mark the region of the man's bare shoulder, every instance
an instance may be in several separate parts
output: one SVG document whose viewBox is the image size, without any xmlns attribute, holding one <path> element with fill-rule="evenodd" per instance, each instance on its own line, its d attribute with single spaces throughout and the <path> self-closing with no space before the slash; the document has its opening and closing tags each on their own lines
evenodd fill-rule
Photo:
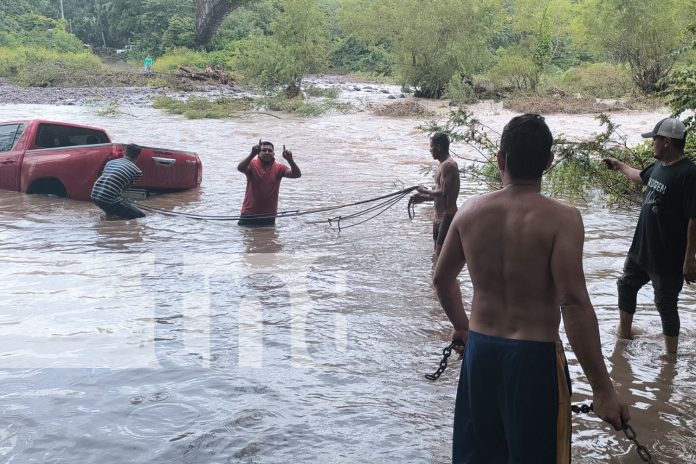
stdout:
<svg viewBox="0 0 696 464">
<path fill-rule="evenodd" d="M 450 157 L 444 161 L 440 164 L 440 168 L 444 171 L 448 171 L 449 172 L 454 171 L 458 171 L 458 165 L 456 161 L 452 158 Z"/>
</svg>

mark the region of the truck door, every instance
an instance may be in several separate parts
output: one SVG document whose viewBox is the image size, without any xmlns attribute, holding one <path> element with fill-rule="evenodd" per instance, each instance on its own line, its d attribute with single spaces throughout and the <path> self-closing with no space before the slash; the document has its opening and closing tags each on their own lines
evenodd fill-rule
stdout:
<svg viewBox="0 0 696 464">
<path fill-rule="evenodd" d="M 6 124 L 0 126 L 0 188 L 10 190 L 19 190 L 19 181 L 23 150 L 18 149 L 18 141 L 24 129 L 23 124 Z"/>
</svg>

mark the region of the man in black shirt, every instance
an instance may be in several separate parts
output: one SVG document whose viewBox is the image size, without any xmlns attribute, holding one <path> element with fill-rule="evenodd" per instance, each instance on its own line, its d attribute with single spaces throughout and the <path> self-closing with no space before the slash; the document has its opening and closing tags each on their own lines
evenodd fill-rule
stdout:
<svg viewBox="0 0 696 464">
<path fill-rule="evenodd" d="M 622 276 L 617 280 L 620 320 L 616 334 L 622 338 L 632 339 L 635 333 L 632 329 L 632 322 L 636 307 L 636 296 L 642 286 L 651 280 L 654 291 L 654 301 L 661 318 L 667 353 L 673 354 L 677 352 L 680 325 L 677 304 L 684 280 L 688 285 L 696 281 L 696 165 L 684 155 L 687 132 L 683 123 L 677 119 L 667 118 L 660 121 L 651 132 L 641 134 L 645 138 L 652 138 L 652 148 L 656 162 L 641 171 L 612 158 L 604 160 L 608 168 L 619 171 L 634 183 L 646 186 L 646 192 L 633 240 L 626 259 Z"/>
</svg>

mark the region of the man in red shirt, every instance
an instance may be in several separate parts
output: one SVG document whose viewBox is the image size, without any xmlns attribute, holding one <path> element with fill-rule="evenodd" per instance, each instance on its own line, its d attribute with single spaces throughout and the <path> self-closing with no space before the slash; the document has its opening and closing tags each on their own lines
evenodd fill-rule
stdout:
<svg viewBox="0 0 696 464">
<path fill-rule="evenodd" d="M 247 179 L 246 190 L 241 212 L 241 217 L 238 224 L 245 226 L 255 226 L 274 225 L 277 212 L 278 199 L 280 183 L 283 177 L 292 178 L 301 178 L 301 172 L 298 166 L 294 163 L 292 152 L 283 146 L 283 157 L 289 164 L 289 168 L 283 164 L 275 161 L 274 145 L 270 142 L 259 140 L 259 144 L 253 147 L 250 154 L 238 164 L 237 169 L 246 175 Z"/>
</svg>

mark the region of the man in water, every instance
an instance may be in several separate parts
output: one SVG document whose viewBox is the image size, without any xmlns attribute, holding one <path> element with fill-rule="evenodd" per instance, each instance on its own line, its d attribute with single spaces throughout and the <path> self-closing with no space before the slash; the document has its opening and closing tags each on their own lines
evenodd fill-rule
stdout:
<svg viewBox="0 0 696 464">
<path fill-rule="evenodd" d="M 435 268 L 433 281 L 443 308 L 454 327 L 452 338 L 465 344 L 455 410 L 453 450 L 453 463 L 483 464 L 496 463 L 570 464 L 570 381 L 559 331 L 561 317 L 572 348 L 592 387 L 594 412 L 618 430 L 629 420 L 629 411 L 614 389 L 603 360 L 597 321 L 586 287 L 582 263 L 584 228 L 581 216 L 576 208 L 546 197 L 540 193 L 542 172 L 552 163 L 552 135 L 543 118 L 534 114 L 526 114 L 512 119 L 504 128 L 497 160 L 503 182 L 501 190 L 466 200 L 456 215 Z M 457 277 L 466 263 L 473 287 L 470 320 L 465 312 Z"/>
<path fill-rule="evenodd" d="M 418 186 L 418 193 L 412 196 L 409 201 L 410 204 L 416 204 L 428 201 L 434 202 L 435 213 L 436 217 L 433 223 L 433 236 L 435 257 L 439 256 L 444 241 L 451 223 L 457 210 L 457 200 L 460 188 L 459 170 L 456 161 L 449 156 L 449 139 L 446 133 L 437 132 L 430 138 L 430 151 L 433 158 L 440 162 L 435 175 L 435 189 L 429 189 L 423 186 Z"/>
<path fill-rule="evenodd" d="M 652 148 L 656 162 L 641 171 L 612 158 L 604 160 L 608 168 L 619 171 L 631 181 L 639 185 L 646 185 L 647 189 L 634 235 L 624 266 L 623 273 L 617 282 L 620 320 L 617 329 L 617 336 L 631 340 L 636 333 L 632 327 L 633 316 L 636 310 L 638 290 L 650 280 L 653 284 L 655 304 L 660 315 L 667 353 L 673 354 L 677 352 L 680 327 L 678 308 L 678 298 L 685 280 L 689 285 L 696 280 L 696 165 L 684 155 L 687 133 L 684 124 L 677 119 L 667 118 L 658 122 L 653 131 L 641 135 L 645 138 L 652 138 Z"/>
<path fill-rule="evenodd" d="M 301 178 L 301 170 L 294 161 L 292 152 L 283 145 L 283 157 L 288 163 L 290 167 L 275 161 L 274 145 L 270 142 L 259 140 L 259 144 L 252 147 L 251 153 L 239 163 L 237 169 L 247 176 L 246 190 L 241 212 L 241 218 L 237 224 L 247 226 L 257 226 L 274 225 L 277 212 L 279 189 L 282 178 Z"/>
<path fill-rule="evenodd" d="M 123 219 L 133 219 L 146 216 L 142 211 L 123 198 L 122 193 L 139 180 L 142 175 L 142 171 L 135 164 L 141 152 L 141 147 L 135 144 L 128 144 L 126 148 L 124 157 L 112 160 L 106 163 L 102 174 L 94 184 L 91 194 L 91 200 L 109 216 L 116 216 Z"/>
</svg>

